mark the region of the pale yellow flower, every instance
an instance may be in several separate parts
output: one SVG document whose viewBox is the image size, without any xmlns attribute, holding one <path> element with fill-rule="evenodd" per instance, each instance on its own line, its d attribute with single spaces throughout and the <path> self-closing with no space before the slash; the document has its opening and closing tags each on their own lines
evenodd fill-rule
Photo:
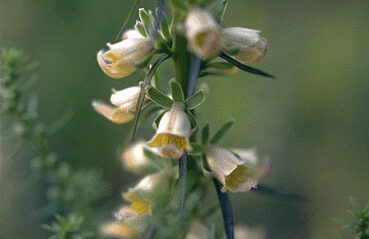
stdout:
<svg viewBox="0 0 369 239">
<path fill-rule="evenodd" d="M 260 37 L 260 31 L 258 30 L 251 29 L 239 27 L 232 27 L 230 28 L 226 28 L 222 30 L 222 49 L 227 52 L 236 57 L 236 59 L 245 64 L 251 64 L 256 62 L 262 59 L 265 55 L 267 51 L 267 39 Z"/>
<path fill-rule="evenodd" d="M 141 38 L 128 38 L 117 43 L 113 44 L 108 43 L 109 51 L 100 50 L 97 55 L 97 60 L 100 67 L 104 73 L 113 78 L 122 78 L 128 76 L 136 70 L 135 64 L 146 59 L 154 49 L 154 46 L 150 38 L 146 37 Z"/>
<path fill-rule="evenodd" d="M 255 164 L 255 160 L 250 156 L 252 155 L 251 151 L 244 152 L 244 157 L 238 155 L 228 150 L 208 145 L 205 150 L 205 153 L 208 164 L 214 175 L 223 185 L 222 191 L 224 192 L 228 190 L 232 192 L 246 192 L 257 186 L 258 180 L 265 172 L 267 168 L 268 163 Z"/>
<path fill-rule="evenodd" d="M 189 138 L 191 134 L 191 124 L 188 116 L 184 110 L 184 104 L 180 102 L 175 102 L 170 111 L 166 112 L 161 119 L 156 133 L 148 144 L 151 147 L 158 147 L 160 154 L 164 156 L 164 157 L 178 159 L 183 155 L 185 149 L 190 150 Z"/>
<path fill-rule="evenodd" d="M 210 13 L 204 10 L 197 8 L 192 8 L 189 12 L 185 24 L 186 36 L 190 50 L 194 52 L 197 56 L 203 59 L 214 57 L 218 55 L 220 51 L 221 41 L 221 37 L 219 27 L 215 20 Z"/>
<path fill-rule="evenodd" d="M 111 121 L 117 124 L 123 124 L 128 122 L 134 119 L 134 115 L 132 113 L 125 111 L 125 110 L 118 107 L 113 107 L 110 105 L 101 102 L 95 101 L 92 102 L 92 107 L 93 107 L 95 111 L 102 115 Z"/>
</svg>

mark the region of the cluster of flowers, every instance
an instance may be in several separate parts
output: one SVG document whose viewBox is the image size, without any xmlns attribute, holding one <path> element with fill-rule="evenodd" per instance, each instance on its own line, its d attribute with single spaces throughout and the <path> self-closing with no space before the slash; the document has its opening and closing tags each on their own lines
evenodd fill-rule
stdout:
<svg viewBox="0 0 369 239">
<path fill-rule="evenodd" d="M 206 175 L 217 178 L 223 185 L 222 191 L 245 192 L 257 186 L 257 181 L 268 169 L 269 161 L 265 160 L 260 162 L 254 150 L 218 148 L 211 140 L 203 140 L 200 150 L 194 148 L 195 142 L 190 142 L 190 137 L 196 129 L 191 111 L 201 103 L 191 106 L 191 98 L 185 99 L 183 92 L 175 80 L 170 80 L 171 86 L 179 88 L 178 95 L 167 95 L 155 89 L 157 94 L 164 99 L 164 104 L 159 102 L 147 91 L 155 87 L 151 86 L 145 89 L 147 93 L 143 104 L 156 103 L 164 109 L 154 124 L 156 133 L 149 142 L 139 141 L 123 152 L 122 157 L 125 168 L 140 175 L 150 173 L 141 180 L 138 184 L 123 195 L 124 199 L 132 204 L 124 206 L 116 214 L 117 221 L 108 224 L 103 227 L 103 232 L 108 235 L 124 238 L 134 238 L 142 234 L 148 224 L 145 215 L 151 215 L 158 203 L 169 191 L 171 182 L 177 177 L 173 166 L 166 167 L 162 160 L 179 159 L 186 151 L 198 155 L 203 155 L 206 160 Z M 267 41 L 260 36 L 260 31 L 240 27 L 222 28 L 208 11 L 197 8 L 191 8 L 181 28 L 188 43 L 188 50 L 204 60 L 216 58 L 221 52 L 225 52 L 243 63 L 253 63 L 259 60 L 265 55 L 267 47 Z M 123 35 L 123 40 L 115 44 L 107 44 L 110 50 L 97 52 L 97 60 L 99 65 L 104 73 L 113 78 L 123 78 L 134 72 L 137 68 L 137 64 L 143 62 L 158 49 L 156 42 L 147 34 L 139 29 L 136 23 L 136 29 L 126 31 Z M 110 100 L 112 106 L 95 100 L 92 105 L 96 111 L 114 123 L 121 124 L 134 120 L 142 88 L 141 86 L 135 86 L 118 91 L 113 91 Z M 189 236 L 186 238 L 201 238 Z M 161 162 L 154 162 L 153 158 Z"/>
</svg>

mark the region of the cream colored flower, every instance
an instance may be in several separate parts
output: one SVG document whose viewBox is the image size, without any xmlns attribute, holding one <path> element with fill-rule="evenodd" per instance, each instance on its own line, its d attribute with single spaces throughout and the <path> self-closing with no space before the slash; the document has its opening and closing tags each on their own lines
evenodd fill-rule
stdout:
<svg viewBox="0 0 369 239">
<path fill-rule="evenodd" d="M 167 194 L 169 189 L 169 174 L 166 170 L 159 173 L 148 175 L 143 178 L 135 187 L 130 189 L 128 192 L 123 194 L 124 198 L 132 204 L 128 207 L 140 216 L 144 214 L 151 213 L 152 209 L 154 205 L 162 196 Z"/>
<path fill-rule="evenodd" d="M 139 86 L 134 86 L 136 87 L 131 87 L 118 91 L 113 90 L 110 100 L 112 104 L 117 106 L 127 112 L 131 112 L 135 111 L 139 97 L 141 89 Z"/>
<path fill-rule="evenodd" d="M 146 172 L 151 171 L 154 167 L 150 159 L 145 155 L 144 150 L 146 149 L 152 151 L 154 149 L 150 149 L 144 141 L 138 141 L 125 150 L 122 154 L 122 160 L 124 168 L 128 170 L 137 174 L 143 174 Z"/>
<path fill-rule="evenodd" d="M 264 229 L 260 228 L 251 228 L 244 226 L 237 225 L 234 230 L 235 232 L 235 239 L 264 239 L 266 238 L 266 234 Z"/>
<path fill-rule="evenodd" d="M 267 51 L 267 40 L 260 36 L 260 31 L 246 28 L 238 27 L 233 27 L 229 28 L 222 29 L 222 49 L 227 52 L 234 56 L 241 62 L 247 64 L 251 64 L 256 62 L 262 59 L 265 55 Z"/>
<path fill-rule="evenodd" d="M 208 145 L 205 150 L 205 153 L 208 164 L 214 175 L 223 185 L 222 191 L 224 192 L 228 190 L 232 192 L 245 192 L 251 190 L 251 188 L 256 187 L 258 182 L 257 180 L 263 175 L 266 170 L 264 165 L 259 167 L 255 165 L 251 157 L 242 157 L 235 154 L 228 150 Z"/>
<path fill-rule="evenodd" d="M 113 78 L 122 78 L 128 76 L 136 70 L 135 63 L 145 60 L 150 54 L 154 50 L 154 46 L 150 38 L 146 37 L 141 38 L 128 38 L 124 40 L 114 44 L 107 43 L 109 50 L 107 51 L 100 50 L 97 55 L 97 60 L 100 67 L 104 73 Z"/>
<path fill-rule="evenodd" d="M 136 108 L 140 93 L 140 87 L 136 86 L 137 87 L 132 87 L 128 88 L 118 91 L 113 90 L 110 100 L 112 104 L 116 106 L 116 107 L 111 106 L 97 101 L 93 101 L 92 106 L 97 112 L 113 122 L 118 124 L 122 124 L 130 121 L 134 119 L 135 115 L 134 114 Z"/>
<path fill-rule="evenodd" d="M 186 35 L 190 50 L 194 52 L 197 56 L 203 59 L 214 57 L 218 55 L 220 51 L 221 41 L 221 37 L 219 27 L 212 15 L 206 11 L 198 8 L 192 8 L 189 12 L 185 24 Z"/>
<path fill-rule="evenodd" d="M 126 31 L 125 31 L 122 37 L 123 41 L 124 40 L 131 38 L 144 38 L 144 36 L 139 33 L 136 29 L 130 29 Z"/>
<path fill-rule="evenodd" d="M 184 149 L 189 150 L 191 149 L 189 142 L 189 138 L 191 134 L 191 124 L 188 116 L 184 110 L 184 104 L 180 102 L 173 103 L 173 105 L 171 110 L 165 113 L 161 119 L 156 133 L 148 144 L 151 147 L 158 147 L 160 152 L 164 157 L 177 159 L 181 157 L 184 152 Z"/>
<path fill-rule="evenodd" d="M 125 110 L 118 107 L 113 107 L 107 104 L 101 102 L 95 101 L 92 102 L 92 107 L 93 107 L 95 111 L 102 115 L 111 121 L 117 124 L 123 124 L 128 122 L 134 119 L 134 115 L 132 113 L 128 112 Z"/>
</svg>

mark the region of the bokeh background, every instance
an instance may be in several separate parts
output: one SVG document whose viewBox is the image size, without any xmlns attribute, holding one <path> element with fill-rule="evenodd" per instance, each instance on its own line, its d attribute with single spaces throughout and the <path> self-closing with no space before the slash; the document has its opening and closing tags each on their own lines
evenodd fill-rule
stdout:
<svg viewBox="0 0 369 239">
<path fill-rule="evenodd" d="M 272 160 L 271 170 L 263 180 L 264 184 L 302 194 L 309 198 L 309 202 L 295 202 L 254 193 L 231 195 L 236 222 L 251 226 L 261 226 L 265 228 L 268 238 L 278 239 L 297 238 L 339 238 L 340 226 L 330 219 L 334 217 L 346 217 L 346 209 L 350 207 L 347 199 L 351 195 L 363 204 L 369 199 L 369 8 L 369 0 L 345 1 L 329 1 L 309 0 L 301 1 L 283 0 L 275 1 L 231 0 L 225 20 L 225 26 L 239 26 L 260 29 L 269 41 L 269 51 L 266 58 L 255 66 L 277 75 L 277 80 L 270 80 L 240 72 L 224 77 L 208 77 L 200 80 L 210 88 L 206 103 L 202 106 L 199 114 L 202 122 L 210 121 L 214 129 L 231 117 L 236 119 L 234 130 L 224 139 L 223 146 L 255 147 L 261 155 L 269 155 Z M 111 80 L 101 72 L 95 60 L 96 53 L 107 42 L 113 42 L 128 11 L 131 1 L 125 0 L 79 0 L 73 1 L 47 0 L 0 0 L 0 46 L 23 48 L 30 58 L 39 61 L 38 75 L 40 79 L 30 91 L 39 98 L 39 114 L 45 123 L 50 124 L 70 109 L 75 114 L 66 126 L 49 138 L 53 149 L 76 168 L 98 168 L 103 170 L 104 179 L 111 183 L 111 208 L 106 210 L 106 220 L 121 202 L 120 193 L 137 180 L 132 174 L 122 171 L 117 151 L 127 135 L 130 125 L 117 126 L 97 115 L 89 105 L 93 99 L 109 100 L 111 88 L 119 89 L 133 85 L 143 78 L 143 72 L 137 72 L 123 80 Z M 0 161 L 0 238 L 45 238 L 46 234 L 39 226 L 43 222 L 38 212 L 45 202 L 45 188 L 41 185 L 28 183 L 32 174 L 28 163 L 33 154 L 27 148 L 15 158 L 8 158 L 17 139 L 9 132 L 7 119 L 2 119 L 1 126 Z M 140 137 L 149 138 L 153 131 L 148 125 L 139 130 Z M 160 69 L 159 75 L 165 80 L 170 71 L 169 64 Z M 142 0 L 139 7 L 152 8 L 155 1 Z"/>
</svg>

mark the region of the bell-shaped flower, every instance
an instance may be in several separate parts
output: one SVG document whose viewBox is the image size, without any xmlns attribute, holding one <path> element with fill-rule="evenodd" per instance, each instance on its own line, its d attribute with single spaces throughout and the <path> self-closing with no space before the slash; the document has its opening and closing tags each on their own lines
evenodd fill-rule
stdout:
<svg viewBox="0 0 369 239">
<path fill-rule="evenodd" d="M 224 28 L 222 31 L 222 50 L 236 57 L 236 59 L 245 64 L 251 64 L 257 62 L 263 58 L 267 51 L 267 39 L 260 37 L 260 31 L 258 30 L 251 29 L 239 27 L 232 27 L 230 28 Z"/>
<path fill-rule="evenodd" d="M 148 144 L 151 147 L 158 147 L 161 155 L 168 158 L 179 159 L 183 154 L 185 149 L 190 150 L 189 138 L 191 134 L 191 123 L 189 118 L 184 109 L 184 104 L 180 102 L 175 102 L 171 109 L 163 115 L 160 121 L 155 135 Z"/>
<path fill-rule="evenodd" d="M 146 59 L 151 53 L 154 49 L 154 46 L 150 38 L 146 37 L 141 38 L 128 38 L 117 43 L 113 44 L 108 43 L 109 50 L 107 51 L 100 50 L 97 55 L 97 60 L 100 67 L 104 73 L 113 78 L 122 78 L 128 76 L 136 70 L 135 64 Z"/>
<path fill-rule="evenodd" d="M 138 141 L 132 145 L 122 152 L 121 158 L 122 158 L 123 165 L 125 169 L 140 175 L 149 172 L 154 171 L 155 167 L 151 161 L 151 159 L 146 156 L 143 150 L 147 150 L 154 151 L 154 149 L 147 146 L 146 142 L 142 141 Z"/>
<path fill-rule="evenodd" d="M 205 150 L 206 159 L 209 166 L 211 170 L 214 175 L 223 185 L 222 191 L 224 192 L 228 190 L 234 192 L 246 192 L 257 186 L 258 181 L 257 180 L 264 174 L 268 167 L 268 161 L 266 161 L 261 164 L 255 163 L 256 160 L 249 155 L 255 156 L 249 150 L 247 155 L 244 151 L 241 155 L 238 155 L 228 150 L 208 145 Z"/>
<path fill-rule="evenodd" d="M 125 111 L 125 110 L 118 107 L 114 107 L 110 105 L 97 101 L 93 101 L 92 103 L 92 107 L 93 107 L 95 111 L 102 115 L 109 120 L 117 124 L 123 124 L 128 122 L 134 119 L 134 115 L 132 113 Z"/>
<path fill-rule="evenodd" d="M 118 91 L 113 90 L 110 100 L 115 107 L 97 101 L 93 101 L 92 105 L 95 110 L 96 111 L 111 121 L 118 124 L 122 124 L 130 121 L 134 119 L 134 112 L 136 108 L 138 100 L 140 93 L 140 87 L 136 86 L 137 87 L 132 87 L 128 88 Z"/>
<path fill-rule="evenodd" d="M 161 198 L 167 194 L 169 189 L 169 179 L 170 175 L 168 171 L 164 170 L 162 172 L 145 176 L 134 188 L 129 189 L 129 191 L 123 194 L 124 199 L 131 202 L 130 209 L 139 216 L 144 214 L 151 213 L 152 210 Z"/>
<path fill-rule="evenodd" d="M 188 43 L 189 49 L 195 53 L 199 58 L 205 59 L 219 55 L 221 44 L 221 37 L 220 30 L 219 26 L 213 17 L 210 13 L 204 10 L 197 8 L 192 8 L 189 12 L 185 22 L 185 26 L 186 36 Z"/>
</svg>

